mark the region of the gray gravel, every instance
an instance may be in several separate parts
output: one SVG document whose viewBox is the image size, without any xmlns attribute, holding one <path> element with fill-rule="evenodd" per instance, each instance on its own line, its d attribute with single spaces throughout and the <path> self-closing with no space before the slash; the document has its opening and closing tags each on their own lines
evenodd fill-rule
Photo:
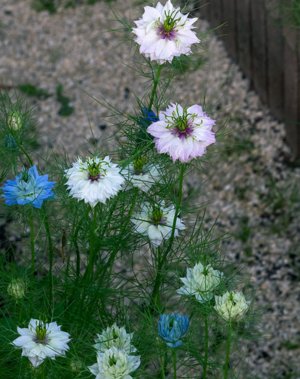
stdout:
<svg viewBox="0 0 300 379">
<path fill-rule="evenodd" d="M 187 74 L 176 82 L 171 99 L 188 104 L 201 102 L 205 96 L 211 114 L 223 123 L 226 119 L 226 135 L 219 143 L 220 154 L 207 169 L 203 193 L 198 201 L 209 201 L 207 212 L 207 224 L 212 223 L 218 215 L 216 233 L 228 232 L 233 238 L 224 244 L 225 255 L 243 265 L 257 291 L 256 300 L 263 313 L 261 324 L 262 338 L 244 347 L 244 356 L 246 371 L 242 378 L 253 379 L 300 379 L 300 330 L 299 301 L 300 295 L 299 278 L 300 274 L 299 213 L 300 204 L 299 185 L 300 170 L 288 164 L 289 150 L 285 142 L 284 126 L 273 120 L 268 111 L 260 102 L 256 94 L 249 90 L 249 82 L 243 78 L 237 66 L 230 61 L 220 41 L 208 33 L 205 44 L 208 63 L 195 72 Z M 35 102 L 40 129 L 40 143 L 60 152 L 63 148 L 72 156 L 86 151 L 90 139 L 95 137 L 100 147 L 109 148 L 112 143 L 108 138 L 113 134 L 114 129 L 109 122 L 107 109 L 93 101 L 86 93 L 98 97 L 102 97 L 121 110 L 129 110 L 134 104 L 134 94 L 142 94 L 145 87 L 144 79 L 138 77 L 121 62 L 130 63 L 132 51 L 111 33 L 113 15 L 105 1 L 98 3 L 92 7 L 84 6 L 73 9 L 62 9 L 57 14 L 37 13 L 30 8 L 30 0 L 0 0 L 0 84 L 15 85 L 28 82 L 54 93 L 57 83 L 63 84 L 66 95 L 71 98 L 76 113 L 65 118 L 58 115 L 58 104 L 53 96 L 45 100 Z M 130 19 L 134 19 L 133 0 L 119 1 L 114 4 L 119 12 Z M 208 30 L 208 24 L 202 20 L 198 24 L 203 32 Z M 198 185 L 197 180 L 189 183 Z"/>
</svg>

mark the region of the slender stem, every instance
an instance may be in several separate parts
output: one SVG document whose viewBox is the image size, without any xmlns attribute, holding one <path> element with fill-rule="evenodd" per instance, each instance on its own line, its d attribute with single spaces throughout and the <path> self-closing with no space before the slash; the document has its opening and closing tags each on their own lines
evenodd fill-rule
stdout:
<svg viewBox="0 0 300 379">
<path fill-rule="evenodd" d="M 33 167 L 33 161 L 29 155 L 21 144 L 18 145 L 18 146 L 23 153 L 26 157 L 31 167 L 32 165 Z"/>
<path fill-rule="evenodd" d="M 33 217 L 33 211 L 31 210 L 29 218 L 30 226 L 30 238 L 31 256 L 31 267 L 32 275 L 34 275 L 35 271 L 35 233 Z"/>
<path fill-rule="evenodd" d="M 229 377 L 230 359 L 231 346 L 232 334 L 232 330 L 231 323 L 229 320 L 228 325 L 228 329 L 226 347 L 226 354 L 224 368 L 224 379 L 228 379 Z"/>
<path fill-rule="evenodd" d="M 151 110 L 153 106 L 155 98 L 156 96 L 157 98 L 157 88 L 159 83 L 161 71 L 162 69 L 162 65 L 159 65 L 157 69 L 156 74 L 153 75 L 153 85 L 150 97 L 149 108 L 149 110 Z"/>
<path fill-rule="evenodd" d="M 209 338 L 209 333 L 208 320 L 208 316 L 209 315 L 205 314 L 204 319 L 204 353 L 203 372 L 203 379 L 206 379 L 207 377 L 208 360 L 208 356 Z"/>
<path fill-rule="evenodd" d="M 164 379 L 165 379 L 166 366 L 167 360 L 167 351 L 161 358 L 161 378 Z"/>
<path fill-rule="evenodd" d="M 176 349 L 173 349 L 172 353 L 173 357 L 173 378 L 176 379 L 177 379 L 177 354 Z"/>
<path fill-rule="evenodd" d="M 48 216 L 44 207 L 43 208 L 43 218 L 46 235 L 47 239 L 48 247 L 49 270 L 50 293 L 51 305 L 53 304 L 53 252 L 54 254 L 53 246 L 50 229 L 49 223 Z"/>
<path fill-rule="evenodd" d="M 94 266 L 98 249 L 95 243 L 96 239 L 96 215 L 97 217 L 96 207 L 95 207 L 91 209 L 92 213 L 92 220 L 91 227 L 89 235 L 89 256 L 88 263 L 84 277 L 84 279 L 88 279 L 93 277 L 93 274 Z"/>
<path fill-rule="evenodd" d="M 165 251 L 162 255 L 158 254 L 158 259 L 157 270 L 150 302 L 151 307 L 155 309 L 159 305 L 160 301 L 160 290 L 162 282 L 163 274 L 163 270 L 166 263 L 169 252 L 171 251 L 175 236 L 176 226 L 178 216 L 182 205 L 183 191 L 183 183 L 185 171 L 185 165 L 181 165 L 180 169 L 179 178 L 179 187 L 178 200 L 176 204 L 176 207 L 172 226 L 172 230 L 168 245 Z"/>
</svg>

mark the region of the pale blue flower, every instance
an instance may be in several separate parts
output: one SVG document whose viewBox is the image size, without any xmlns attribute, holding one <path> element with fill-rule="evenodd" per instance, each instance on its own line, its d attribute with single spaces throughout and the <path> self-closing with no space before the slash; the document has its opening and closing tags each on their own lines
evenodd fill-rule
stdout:
<svg viewBox="0 0 300 379">
<path fill-rule="evenodd" d="M 24 169 L 14 180 L 7 180 L 2 188 L 3 192 L 2 196 L 5 200 L 5 204 L 10 206 L 15 205 L 23 205 L 30 204 L 36 208 L 41 208 L 44 201 L 53 198 L 54 194 L 52 190 L 55 184 L 55 182 L 48 181 L 48 175 L 39 175 L 38 171 L 35 165 L 28 169 L 29 170 Z"/>
<path fill-rule="evenodd" d="M 181 338 L 187 333 L 189 326 L 189 316 L 183 315 L 176 313 L 172 314 L 164 314 L 160 315 L 158 326 L 158 331 L 159 335 L 166 343 L 168 347 L 175 348 L 181 346 L 183 342 L 182 342 Z"/>
</svg>

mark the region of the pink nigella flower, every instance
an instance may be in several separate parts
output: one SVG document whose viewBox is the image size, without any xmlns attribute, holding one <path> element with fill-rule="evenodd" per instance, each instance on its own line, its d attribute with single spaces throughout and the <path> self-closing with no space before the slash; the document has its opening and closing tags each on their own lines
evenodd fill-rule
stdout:
<svg viewBox="0 0 300 379">
<path fill-rule="evenodd" d="M 197 21 L 197 18 L 188 18 L 188 16 L 181 13 L 180 8 L 175 8 L 172 4 L 170 0 L 168 0 L 164 6 L 159 1 L 155 7 L 146 6 L 144 13 L 141 19 L 135 21 L 136 27 L 132 29 L 136 37 L 135 40 L 140 46 L 140 53 L 144 55 L 151 60 L 162 64 L 166 62 L 172 62 L 173 58 L 182 55 L 187 55 L 191 54 L 191 46 L 200 42 L 195 33 L 193 24 Z"/>
<path fill-rule="evenodd" d="M 188 108 L 184 108 L 178 104 L 171 104 L 164 112 L 159 113 L 159 121 L 153 123 L 146 129 L 155 139 L 155 144 L 159 153 L 168 153 L 174 161 L 178 160 L 182 162 L 188 162 L 194 158 L 199 157 L 205 154 L 207 146 L 215 143 L 215 134 L 212 130 L 215 121 L 207 116 L 200 105 L 194 105 Z"/>
</svg>

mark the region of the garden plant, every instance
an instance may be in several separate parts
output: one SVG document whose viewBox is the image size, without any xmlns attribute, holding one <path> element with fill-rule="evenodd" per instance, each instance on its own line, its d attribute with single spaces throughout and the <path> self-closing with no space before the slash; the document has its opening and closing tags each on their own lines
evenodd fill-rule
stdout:
<svg viewBox="0 0 300 379">
<path fill-rule="evenodd" d="M 195 175 L 200 175 L 211 162 L 210 158 L 218 153 L 216 143 L 224 128 L 220 121 L 212 119 L 206 104 L 181 104 L 166 95 L 181 63 L 198 54 L 201 47 L 201 39 L 196 26 L 197 18 L 193 18 L 169 1 L 147 6 L 140 18 L 132 25 L 124 20 L 121 25 L 136 51 L 134 65 L 137 75 L 145 76 L 145 95 L 136 99 L 135 113 L 122 113 L 100 98 L 97 103 L 111 110 L 117 129 L 114 139 L 115 151 L 103 152 L 93 147 L 85 155 L 72 160 L 65 154 L 41 154 L 36 141 L 37 128 L 33 112 L 20 97 L 3 92 L 0 99 L 1 183 L 1 209 L 12 227 L 22 230 L 24 237 L 21 251 L 6 243 L 2 245 L 1 262 L 0 378 L 94 378 L 100 379 L 161 378 L 244 378 L 238 367 L 240 341 L 254 336 L 254 317 L 253 296 L 241 269 L 226 259 L 226 253 L 221 248 L 221 237 L 214 235 L 214 228 L 204 224 L 204 206 L 197 201 L 197 189 L 190 193 L 186 184 Z"/>
</svg>

